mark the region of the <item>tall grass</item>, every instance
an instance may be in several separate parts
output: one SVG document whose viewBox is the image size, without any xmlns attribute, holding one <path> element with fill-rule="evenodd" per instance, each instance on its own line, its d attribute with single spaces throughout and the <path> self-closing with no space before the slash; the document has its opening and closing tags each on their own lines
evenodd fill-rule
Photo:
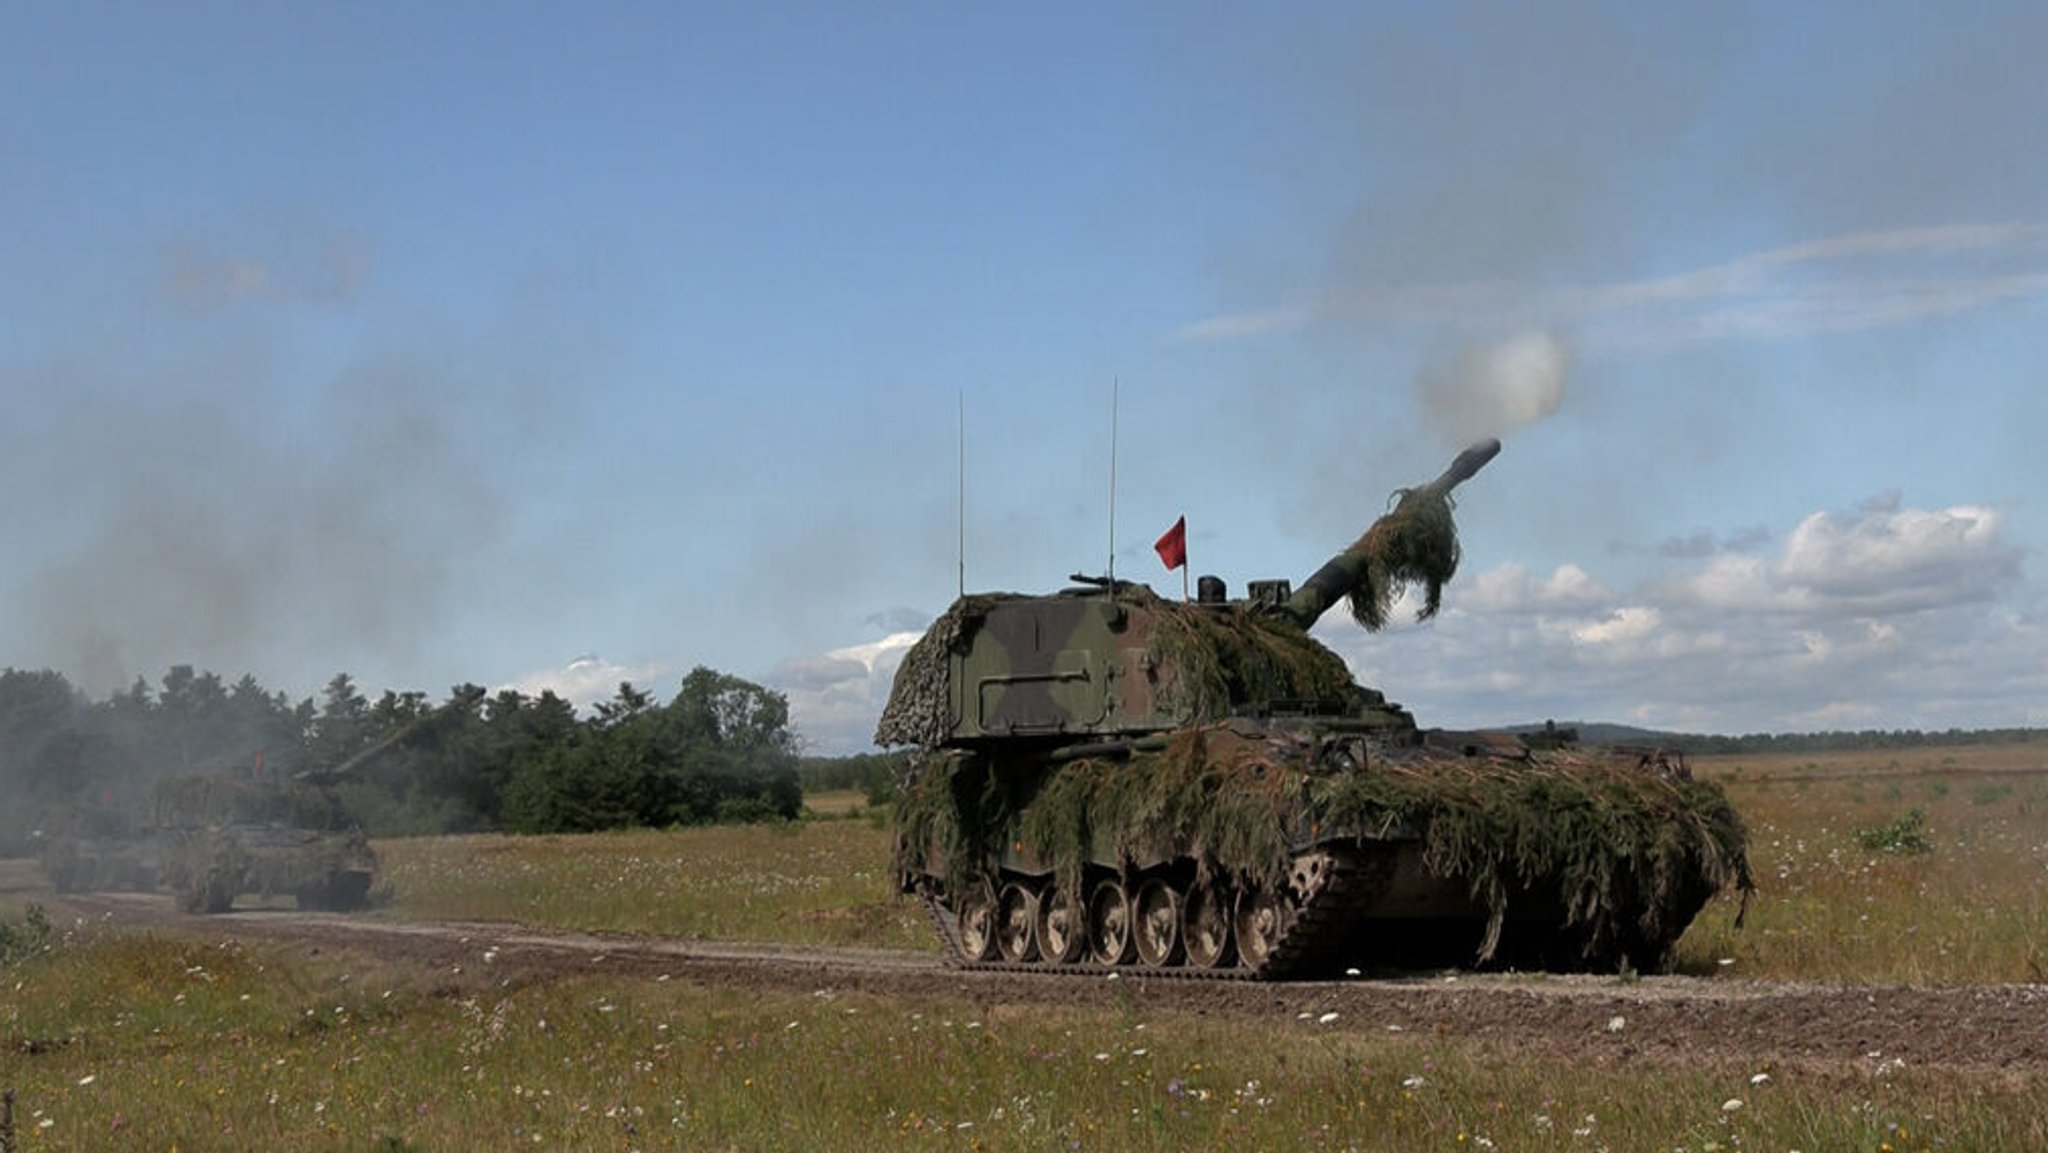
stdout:
<svg viewBox="0 0 2048 1153">
<path fill-rule="evenodd" d="M 890 871 L 888 834 L 878 822 L 844 818 L 769 826 L 719 826 L 572 836 L 513 837 L 496 835 L 394 840 L 377 844 L 390 914 L 402 918 L 503 920 L 589 931 L 636 931 L 675 937 L 934 949 L 929 923 L 915 905 L 896 899 Z"/>
<path fill-rule="evenodd" d="M 1953 756 L 1900 764 L 1895 757 L 1872 754 L 1866 759 L 1711 760 L 1696 768 L 1718 777 L 1750 828 L 1750 860 L 1759 889 L 1741 931 L 1733 928 L 1732 901 L 1710 905 L 1678 947 L 1681 968 L 1701 972 L 1723 969 L 1752 977 L 1940 985 L 2048 981 L 2048 748 L 1972 749 L 1973 760 L 1959 764 Z"/>
<path fill-rule="evenodd" d="M 278 948 L 133 937 L 73 941 L 12 971 L 0 1010 L 7 1079 L 20 1088 L 22 1149 L 688 1149 L 809 1150 L 1488 1149 L 1544 1150 L 1916 1149 L 2027 1150 L 2048 1147 L 2048 1082 L 1884 1065 L 1811 1072 L 1754 1062 L 1687 1066 L 1613 1064 L 1594 1075 L 1564 1060 L 1411 1034 L 1357 1031 L 1339 1018 L 1257 1020 L 1151 1013 L 1139 998 L 1106 1015 L 1036 1003 L 980 1005 L 943 994 L 923 998 L 731 993 L 688 986 L 588 978 L 506 989 L 393 971 L 366 957 L 294 955 Z"/>
</svg>

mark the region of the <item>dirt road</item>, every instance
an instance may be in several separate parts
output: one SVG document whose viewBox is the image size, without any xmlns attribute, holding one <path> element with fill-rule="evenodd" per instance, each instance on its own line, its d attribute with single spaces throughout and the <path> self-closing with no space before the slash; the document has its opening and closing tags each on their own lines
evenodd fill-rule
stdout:
<svg viewBox="0 0 2048 1153">
<path fill-rule="evenodd" d="M 1335 1013 L 1330 1028 L 1461 1040 L 1494 1051 L 1551 1055 L 1586 1064 L 1722 1061 L 1869 1071 L 1906 1067 L 1953 1067 L 2031 1077 L 2048 1075 L 2048 986 L 1884 987 L 1806 985 L 1688 977 L 1619 978 L 1476 974 L 1289 984 L 1203 982 L 1128 975 L 1044 976 L 949 969 L 935 954 L 681 941 L 633 936 L 596 936 L 499 923 L 401 922 L 375 917 L 259 910 L 207 917 L 181 915 L 168 899 L 124 894 L 43 898 L 56 918 L 218 939 L 232 937 L 321 951 L 370 953 L 381 962 L 436 972 L 455 985 L 546 980 L 582 973 L 685 981 L 744 992 L 758 990 L 860 992 L 895 998 L 951 997 L 988 1005 L 1049 1003 L 1124 1009 L 1135 1003 L 1160 1012 L 1260 1017 L 1286 1021 Z"/>
</svg>

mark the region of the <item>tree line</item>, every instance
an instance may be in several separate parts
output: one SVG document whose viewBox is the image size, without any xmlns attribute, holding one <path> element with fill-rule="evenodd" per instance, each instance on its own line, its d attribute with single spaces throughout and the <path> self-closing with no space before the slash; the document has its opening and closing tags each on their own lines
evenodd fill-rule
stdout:
<svg viewBox="0 0 2048 1153">
<path fill-rule="evenodd" d="M 799 779 L 805 793 L 852 790 L 860 791 L 870 805 L 878 806 L 894 802 L 908 773 L 914 755 L 909 749 L 830 757 L 804 756 L 798 762 Z"/>
<path fill-rule="evenodd" d="M 146 820 L 152 792 L 164 779 L 197 775 L 308 777 L 328 782 L 371 835 L 420 835 L 497 830 L 539 833 L 796 817 L 801 807 L 797 745 L 783 694 L 701 666 L 688 673 L 666 703 L 627 682 L 586 717 L 550 690 L 536 696 L 463 684 L 435 703 L 423 693 L 387 691 L 371 700 L 346 673 L 335 675 L 315 701 L 267 690 L 250 675 L 230 683 L 212 673 L 179 664 L 154 685 L 141 677 L 126 691 L 95 702 L 54 671 L 0 670 L 0 857 L 35 852 L 38 835 Z"/>
</svg>

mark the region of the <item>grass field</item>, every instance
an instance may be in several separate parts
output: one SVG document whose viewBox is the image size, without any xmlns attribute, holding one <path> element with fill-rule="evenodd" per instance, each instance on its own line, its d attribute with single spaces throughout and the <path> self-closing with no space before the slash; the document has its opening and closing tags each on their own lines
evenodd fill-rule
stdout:
<svg viewBox="0 0 2048 1153">
<path fill-rule="evenodd" d="M 2048 1086 L 1904 1069 L 1849 1080 L 1771 1069 L 1767 1062 L 1677 1069 L 1654 1065 L 1583 1071 L 1458 1044 L 1347 1033 L 1320 1021 L 1253 1022 L 1151 1014 L 1137 1000 L 1113 1016 L 1013 1005 L 990 1012 L 945 998 L 909 1001 L 826 995 L 741 996 L 690 987 L 580 979 L 541 987 L 452 993 L 368 962 L 286 960 L 266 950 L 136 938 L 71 947 L 30 969 L 6 1003 L 9 1074 L 22 1089 L 21 1149 L 629 1149 L 858 1150 L 893 1148 L 1023 1150 L 1307 1149 L 1722 1150 L 2039 1150 L 2048 1137 Z"/>
<path fill-rule="evenodd" d="M 735 826 L 546 837 L 484 836 L 393 841 L 378 845 L 389 902 L 380 915 L 408 918 L 503 920 L 592 931 L 639 931 L 677 937 L 928 949 L 935 947 L 928 921 L 914 905 L 894 899 L 889 871 L 889 834 L 879 822 L 845 816 L 775 827 Z"/>
<path fill-rule="evenodd" d="M 2048 981 L 2048 743 L 1879 754 L 1704 759 L 1694 769 L 1722 783 L 1750 828 L 1751 860 L 1759 890 L 1743 929 L 1734 930 L 1731 917 L 1711 907 L 1680 943 L 1681 966 L 1695 972 L 1732 957 L 1734 972 L 1752 977 L 1911 984 L 1977 984 Z"/>
<path fill-rule="evenodd" d="M 827 1149 L 1152 1150 L 1156 1149 L 1845 1150 L 2037 1150 L 2048 1148 L 2048 1086 L 2040 1077 L 1871 1063 L 1817 1071 L 1750 1061 L 1584 1067 L 1464 1040 L 1348 1030 L 1343 1021 L 1226 1019 L 1153 1012 L 1135 995 L 1110 1014 L 1039 1004 L 978 1005 L 952 997 L 797 996 L 592 977 L 523 986 L 462 985 L 372 957 L 63 928 L 50 946 L 0 972 L 0 1085 L 16 1088 L 19 1149 Z M 1759 892 L 1740 931 L 1730 901 L 1712 905 L 1681 944 L 1681 966 L 1703 974 L 1870 983 L 1973 984 L 2040 980 L 2048 938 L 2048 745 L 1888 756 L 1713 759 L 1695 769 L 1725 783 L 1750 825 Z M 566 838 L 460 838 L 383 843 L 390 897 L 377 917 L 491 919 L 687 936 L 931 949 L 921 915 L 889 894 L 886 831 L 848 802 L 838 816 L 782 829 L 704 829 Z"/>
</svg>

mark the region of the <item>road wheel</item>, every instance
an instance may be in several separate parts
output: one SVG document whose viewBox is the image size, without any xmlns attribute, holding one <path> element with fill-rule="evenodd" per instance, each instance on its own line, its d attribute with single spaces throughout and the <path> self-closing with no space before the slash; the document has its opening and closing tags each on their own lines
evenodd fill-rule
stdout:
<svg viewBox="0 0 2048 1153">
<path fill-rule="evenodd" d="M 1133 956 L 1130 899 L 1120 881 L 1112 879 L 1100 882 L 1091 893 L 1087 909 L 1087 920 L 1090 956 L 1098 963 L 1113 966 L 1127 963 Z"/>
<path fill-rule="evenodd" d="M 998 948 L 1004 960 L 1016 963 L 1036 960 L 1040 952 L 1036 936 L 1036 924 L 1038 917 L 1038 898 L 1028 889 L 1017 882 L 1004 885 L 997 907 L 996 930 Z"/>
<path fill-rule="evenodd" d="M 1234 921 L 1234 931 L 1240 966 L 1255 970 L 1264 968 L 1291 925 L 1293 914 L 1291 907 L 1277 894 L 1260 889 L 1247 889 L 1238 896 Z"/>
<path fill-rule="evenodd" d="M 1133 921 L 1135 946 L 1139 959 L 1147 966 L 1162 967 L 1178 964 L 1182 957 L 1180 926 L 1183 900 L 1180 895 L 1164 878 L 1154 877 L 1141 884 L 1136 897 Z"/>
<path fill-rule="evenodd" d="M 960 899 L 957 915 L 958 935 L 961 952 L 967 960 L 980 962 L 993 959 L 996 954 L 995 922 L 996 918 L 994 893 L 988 882 L 982 881 L 971 884 Z"/>
<path fill-rule="evenodd" d="M 1039 896 L 1036 933 L 1040 957 L 1051 964 L 1070 964 L 1080 960 L 1085 954 L 1087 943 L 1084 914 L 1077 901 L 1059 886 L 1048 886 Z"/>
<path fill-rule="evenodd" d="M 1197 968 L 1216 968 L 1228 964 L 1232 908 L 1227 888 L 1213 883 L 1198 883 L 1188 891 L 1182 915 L 1182 938 L 1188 965 Z"/>
</svg>

